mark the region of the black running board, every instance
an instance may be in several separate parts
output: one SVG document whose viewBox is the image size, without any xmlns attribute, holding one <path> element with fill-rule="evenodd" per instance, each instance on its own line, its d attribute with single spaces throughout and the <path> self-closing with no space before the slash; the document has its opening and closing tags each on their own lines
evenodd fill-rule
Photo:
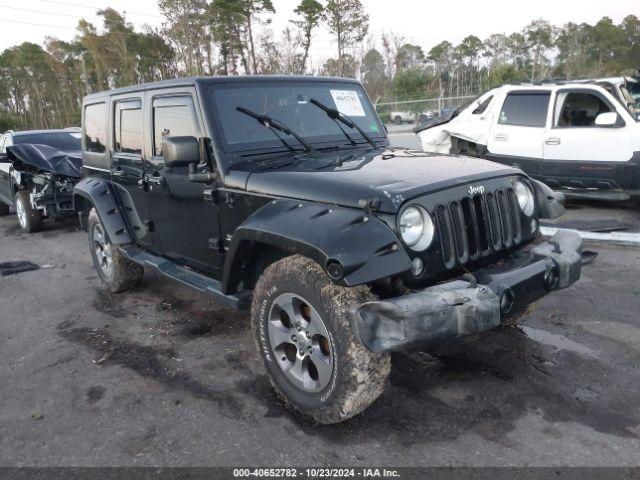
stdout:
<svg viewBox="0 0 640 480">
<path fill-rule="evenodd" d="M 235 295 L 225 295 L 222 291 L 220 282 L 167 259 L 142 250 L 135 246 L 128 245 L 119 248 L 125 257 L 138 264 L 151 267 L 163 275 L 195 289 L 212 297 L 216 302 L 228 307 L 240 310 L 245 310 L 250 307 L 251 299 L 251 291 Z"/>
</svg>

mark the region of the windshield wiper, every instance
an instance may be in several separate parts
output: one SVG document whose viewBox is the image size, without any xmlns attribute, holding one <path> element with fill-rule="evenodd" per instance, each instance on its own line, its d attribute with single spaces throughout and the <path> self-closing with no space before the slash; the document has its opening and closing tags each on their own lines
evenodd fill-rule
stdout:
<svg viewBox="0 0 640 480">
<path fill-rule="evenodd" d="M 314 105 L 326 112 L 329 117 L 335 121 L 341 122 L 350 128 L 357 130 L 364 139 L 374 147 L 377 148 L 378 146 L 365 131 L 361 128 L 350 118 L 336 109 L 330 108 L 314 98 L 310 98 L 309 101 Z M 351 141 L 351 139 L 347 134 L 347 136 Z"/>
<path fill-rule="evenodd" d="M 236 109 L 241 112 L 257 120 L 259 123 L 275 132 L 279 131 L 287 135 L 291 135 L 304 147 L 307 152 L 313 152 L 314 148 L 309 143 L 278 120 L 272 118 L 266 115 L 258 114 L 241 106 L 237 106 Z M 291 150 L 294 148 L 290 145 L 276 133 L 276 135 L 282 142 L 286 146 Z"/>
</svg>

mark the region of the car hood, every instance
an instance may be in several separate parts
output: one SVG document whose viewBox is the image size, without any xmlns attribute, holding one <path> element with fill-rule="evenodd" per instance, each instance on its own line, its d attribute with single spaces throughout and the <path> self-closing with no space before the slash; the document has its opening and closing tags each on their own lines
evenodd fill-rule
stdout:
<svg viewBox="0 0 640 480">
<path fill-rule="evenodd" d="M 497 163 L 470 157 L 433 154 L 412 150 L 385 148 L 326 154 L 306 155 L 284 159 L 247 163 L 234 167 L 239 174 L 243 169 L 246 174 L 243 181 L 245 190 L 256 193 L 333 204 L 350 207 L 361 207 L 364 200 L 379 199 L 381 212 L 396 213 L 405 201 L 439 190 L 486 179 L 522 173 L 520 170 Z"/>
<path fill-rule="evenodd" d="M 7 148 L 7 156 L 16 169 L 22 169 L 26 167 L 30 167 L 43 172 L 74 178 L 80 178 L 82 166 L 82 153 L 79 151 L 62 151 L 46 145 L 36 144 L 17 144 Z"/>
</svg>

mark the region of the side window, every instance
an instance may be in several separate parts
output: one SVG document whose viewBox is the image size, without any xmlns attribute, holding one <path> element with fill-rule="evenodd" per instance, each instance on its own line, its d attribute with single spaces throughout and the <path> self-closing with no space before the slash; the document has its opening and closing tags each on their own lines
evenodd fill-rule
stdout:
<svg viewBox="0 0 640 480">
<path fill-rule="evenodd" d="M 154 156 L 162 156 L 162 140 L 170 136 L 190 136 L 199 137 L 200 134 L 194 108 L 193 102 L 190 96 L 181 96 L 179 97 L 168 97 L 155 99 L 153 103 L 153 115 L 154 143 L 153 150 Z"/>
<path fill-rule="evenodd" d="M 534 127 L 544 127 L 546 123 L 548 109 L 550 98 L 550 92 L 537 92 L 533 93 L 529 92 L 515 92 L 507 95 L 501 111 L 498 123 L 504 125 L 508 125 Z"/>
<path fill-rule="evenodd" d="M 481 104 L 477 106 L 475 110 L 473 110 L 472 114 L 477 115 L 484 113 L 493 100 L 493 95 L 492 95 L 488 97 L 481 103 Z"/>
<path fill-rule="evenodd" d="M 559 127 L 594 127 L 596 118 L 599 114 L 613 111 L 608 104 L 602 100 L 599 96 L 586 92 L 560 92 L 557 99 L 554 126 Z"/>
<path fill-rule="evenodd" d="M 114 119 L 114 152 L 119 153 L 141 155 L 143 143 L 143 123 L 142 106 L 140 101 L 128 101 L 116 103 Z"/>
<path fill-rule="evenodd" d="M 106 149 L 105 144 L 105 130 L 106 104 L 102 103 L 85 106 L 84 121 L 85 151 L 99 153 L 104 153 Z"/>
</svg>

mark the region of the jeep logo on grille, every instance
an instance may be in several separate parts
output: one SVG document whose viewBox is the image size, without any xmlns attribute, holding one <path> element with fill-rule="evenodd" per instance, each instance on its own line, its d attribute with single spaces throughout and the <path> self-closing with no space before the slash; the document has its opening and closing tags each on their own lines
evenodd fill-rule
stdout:
<svg viewBox="0 0 640 480">
<path fill-rule="evenodd" d="M 484 186 L 480 186 L 474 187 L 475 186 L 470 186 L 468 191 L 468 195 L 473 196 L 477 194 L 484 194 L 485 190 L 485 188 Z"/>
</svg>

